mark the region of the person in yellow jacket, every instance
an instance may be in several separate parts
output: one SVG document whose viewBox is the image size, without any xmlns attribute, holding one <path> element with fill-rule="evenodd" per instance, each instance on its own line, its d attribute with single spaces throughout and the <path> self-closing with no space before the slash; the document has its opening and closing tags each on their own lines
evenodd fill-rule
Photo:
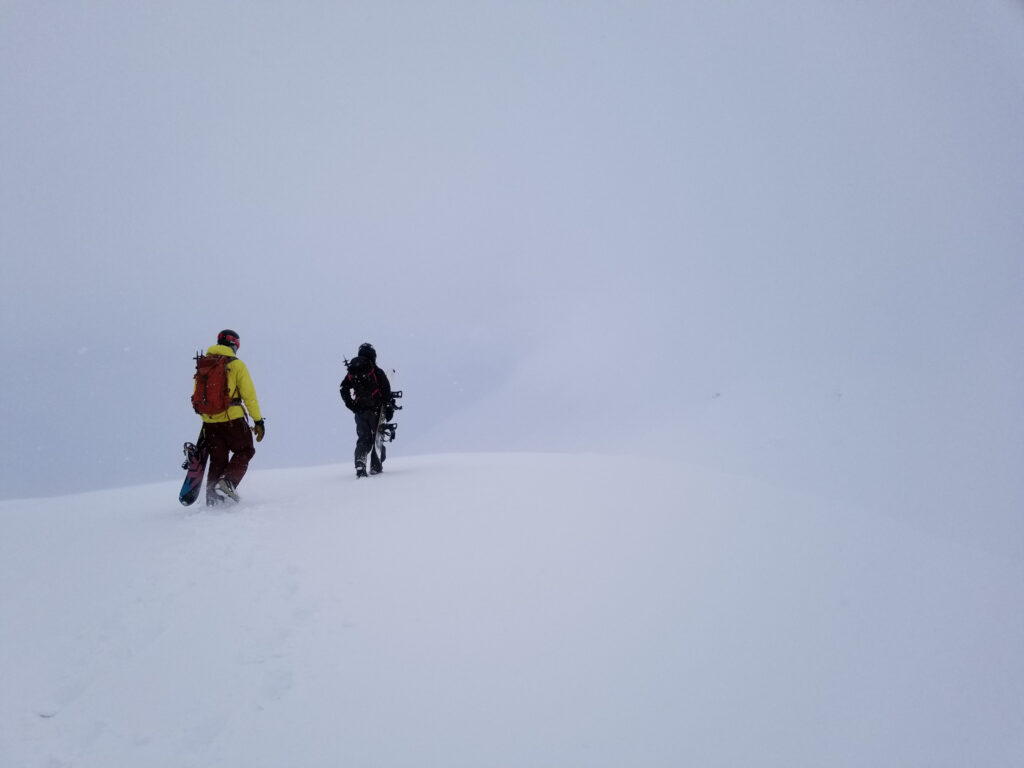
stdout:
<svg viewBox="0 0 1024 768">
<path fill-rule="evenodd" d="M 235 355 L 241 343 L 236 332 L 226 329 L 218 333 L 217 344 L 207 350 L 207 355 L 219 355 L 235 358 L 225 365 L 231 405 L 226 411 L 210 415 L 202 414 L 203 430 L 209 454 L 206 504 L 213 505 L 224 503 L 228 497 L 236 502 L 240 499 L 236 490 L 247 470 L 249 462 L 255 453 L 252 436 L 255 432 L 257 443 L 264 438 L 265 425 L 253 383 L 245 363 Z M 254 427 L 250 430 L 245 409 L 254 420 Z"/>
</svg>

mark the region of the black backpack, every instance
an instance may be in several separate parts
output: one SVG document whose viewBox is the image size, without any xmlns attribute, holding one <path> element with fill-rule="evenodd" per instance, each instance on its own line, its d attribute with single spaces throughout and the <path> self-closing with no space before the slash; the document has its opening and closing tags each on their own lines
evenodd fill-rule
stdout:
<svg viewBox="0 0 1024 768">
<path fill-rule="evenodd" d="M 370 410 L 380 406 L 383 394 L 376 373 L 376 366 L 370 361 L 363 357 L 355 357 L 347 366 L 348 373 L 344 385 L 351 388 L 354 392 L 354 401 L 360 410 Z"/>
</svg>

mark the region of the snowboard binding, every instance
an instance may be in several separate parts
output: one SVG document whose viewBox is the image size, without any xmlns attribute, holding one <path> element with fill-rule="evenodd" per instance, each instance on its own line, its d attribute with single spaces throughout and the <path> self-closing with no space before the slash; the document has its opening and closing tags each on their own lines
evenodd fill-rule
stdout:
<svg viewBox="0 0 1024 768">
<path fill-rule="evenodd" d="M 195 460 L 198 454 L 198 448 L 193 442 L 185 442 L 184 444 L 183 451 L 185 456 L 185 460 L 182 465 L 182 469 L 189 469 L 190 464 Z"/>
<path fill-rule="evenodd" d="M 397 423 L 393 422 L 385 422 L 383 415 L 381 421 L 378 427 L 378 434 L 383 441 L 390 442 L 395 441 L 397 427 Z M 401 399 L 403 394 L 401 390 L 396 391 L 392 391 L 390 400 L 387 407 L 383 412 L 389 416 L 393 416 L 393 412 L 402 409 L 402 406 L 396 403 L 396 399 Z"/>
</svg>

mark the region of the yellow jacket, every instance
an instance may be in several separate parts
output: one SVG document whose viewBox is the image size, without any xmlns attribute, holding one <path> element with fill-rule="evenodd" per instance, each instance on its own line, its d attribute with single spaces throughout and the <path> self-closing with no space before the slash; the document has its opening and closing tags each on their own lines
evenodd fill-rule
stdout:
<svg viewBox="0 0 1024 768">
<path fill-rule="evenodd" d="M 240 398 L 254 421 L 260 421 L 262 417 L 256 393 L 250 375 L 244 362 L 236 357 L 234 350 L 230 347 L 225 345 L 213 345 L 207 351 L 206 355 L 221 355 L 236 358 L 226 365 L 228 391 L 233 401 Z M 202 420 L 207 423 L 223 422 L 244 417 L 245 413 L 241 405 L 232 405 L 227 411 L 213 415 L 201 414 Z"/>
</svg>

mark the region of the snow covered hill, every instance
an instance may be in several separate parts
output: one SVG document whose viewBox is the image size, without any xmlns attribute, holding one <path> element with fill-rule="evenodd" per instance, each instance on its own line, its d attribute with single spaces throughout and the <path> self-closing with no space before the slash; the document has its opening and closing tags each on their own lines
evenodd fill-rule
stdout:
<svg viewBox="0 0 1024 768">
<path fill-rule="evenodd" d="M 357 482 L 346 466 L 253 471 L 242 485 L 243 504 L 227 512 L 180 508 L 174 482 L 55 498 L 0 502 L 0 765 L 33 768 L 339 767 L 744 766 L 1011 766 L 1024 764 L 1024 620 L 1020 611 L 1023 564 L 931 536 L 882 516 L 680 465 L 579 455 L 483 454 L 393 458 L 383 476 Z"/>
</svg>

